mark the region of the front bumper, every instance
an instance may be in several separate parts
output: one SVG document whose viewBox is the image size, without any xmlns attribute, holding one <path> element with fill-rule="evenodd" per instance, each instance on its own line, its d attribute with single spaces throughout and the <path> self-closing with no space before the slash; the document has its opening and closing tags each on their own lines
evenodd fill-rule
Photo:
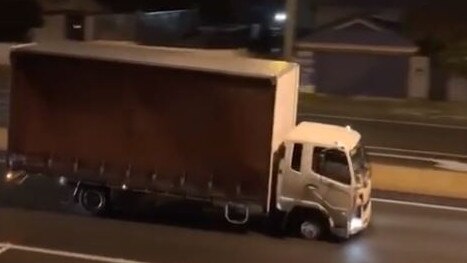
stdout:
<svg viewBox="0 0 467 263">
<path fill-rule="evenodd" d="M 355 217 L 351 218 L 349 223 L 348 224 L 348 234 L 349 236 L 354 235 L 362 231 L 367 228 L 370 222 L 372 211 L 372 204 L 369 200 L 365 210 L 362 209 L 361 217 Z"/>
<path fill-rule="evenodd" d="M 335 235 L 342 238 L 349 238 L 354 235 L 365 230 L 370 223 L 372 212 L 372 205 L 371 200 L 364 206 L 362 206 L 358 209 L 361 209 L 359 213 L 357 213 L 351 218 L 349 220 L 346 227 L 342 228 L 331 228 L 331 232 Z"/>
</svg>

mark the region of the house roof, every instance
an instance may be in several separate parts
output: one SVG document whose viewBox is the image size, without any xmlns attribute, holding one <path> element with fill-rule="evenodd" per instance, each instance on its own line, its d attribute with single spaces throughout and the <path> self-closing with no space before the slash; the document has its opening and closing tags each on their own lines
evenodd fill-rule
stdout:
<svg viewBox="0 0 467 263">
<path fill-rule="evenodd" d="M 371 50 L 384 52 L 409 53 L 415 53 L 418 49 L 413 41 L 386 27 L 383 23 L 379 23 L 372 19 L 357 17 L 333 23 L 325 26 L 311 34 L 302 38 L 298 42 L 298 46 L 313 49 L 334 49 L 345 48 L 351 50 Z"/>
</svg>

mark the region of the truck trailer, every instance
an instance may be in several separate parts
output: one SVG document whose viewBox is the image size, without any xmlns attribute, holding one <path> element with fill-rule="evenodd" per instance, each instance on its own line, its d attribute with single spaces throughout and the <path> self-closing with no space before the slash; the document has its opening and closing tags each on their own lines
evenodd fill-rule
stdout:
<svg viewBox="0 0 467 263">
<path fill-rule="evenodd" d="M 21 46 L 11 51 L 12 81 L 8 145 L 8 169 L 5 180 L 14 181 L 36 175 L 50 176 L 73 188 L 74 200 L 87 210 L 96 214 L 103 213 L 111 204 L 113 193 L 131 191 L 149 194 L 158 197 L 195 201 L 219 208 L 226 220 L 233 224 L 246 224 L 254 216 L 275 217 L 283 228 L 308 239 L 316 239 L 329 232 L 345 239 L 367 228 L 371 215 L 371 178 L 360 134 L 351 128 L 308 122 L 296 123 L 299 79 L 299 65 L 289 62 L 243 58 L 207 56 L 185 51 L 148 49 L 131 46 L 115 46 L 65 42 Z"/>
</svg>

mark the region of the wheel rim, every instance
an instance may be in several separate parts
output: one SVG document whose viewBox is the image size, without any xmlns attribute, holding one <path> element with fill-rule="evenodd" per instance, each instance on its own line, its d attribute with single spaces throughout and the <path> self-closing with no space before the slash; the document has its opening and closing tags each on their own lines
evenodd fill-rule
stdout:
<svg viewBox="0 0 467 263">
<path fill-rule="evenodd" d="M 319 235 L 319 231 L 320 233 L 319 227 L 315 224 L 313 222 L 305 221 L 300 226 L 300 232 L 303 237 L 307 239 L 316 239 Z"/>
<path fill-rule="evenodd" d="M 100 192 L 95 190 L 89 190 L 84 193 L 83 200 L 83 202 L 86 208 L 90 210 L 96 211 L 100 210 L 104 207 L 105 203 L 105 199 L 104 194 Z"/>
</svg>

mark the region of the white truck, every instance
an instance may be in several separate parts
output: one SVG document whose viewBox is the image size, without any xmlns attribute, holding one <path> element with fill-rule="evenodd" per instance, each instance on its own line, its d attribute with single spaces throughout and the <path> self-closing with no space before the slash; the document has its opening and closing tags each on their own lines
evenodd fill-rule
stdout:
<svg viewBox="0 0 467 263">
<path fill-rule="evenodd" d="M 42 173 L 59 179 L 74 188 L 75 201 L 92 213 L 101 213 L 111 204 L 113 193 L 120 191 L 139 191 L 158 197 L 193 200 L 221 208 L 226 220 L 234 224 L 246 224 L 252 216 L 262 216 L 279 219 L 284 228 L 309 239 L 315 239 L 329 232 L 346 238 L 368 227 L 371 215 L 371 184 L 370 173 L 359 133 L 351 128 L 308 122 L 296 124 L 299 66 L 292 63 L 243 58 L 208 56 L 182 51 L 173 51 L 131 47 L 96 45 L 81 43 L 51 43 L 24 46 L 13 50 L 11 58 L 13 72 L 9 132 L 7 181 Z"/>
</svg>

